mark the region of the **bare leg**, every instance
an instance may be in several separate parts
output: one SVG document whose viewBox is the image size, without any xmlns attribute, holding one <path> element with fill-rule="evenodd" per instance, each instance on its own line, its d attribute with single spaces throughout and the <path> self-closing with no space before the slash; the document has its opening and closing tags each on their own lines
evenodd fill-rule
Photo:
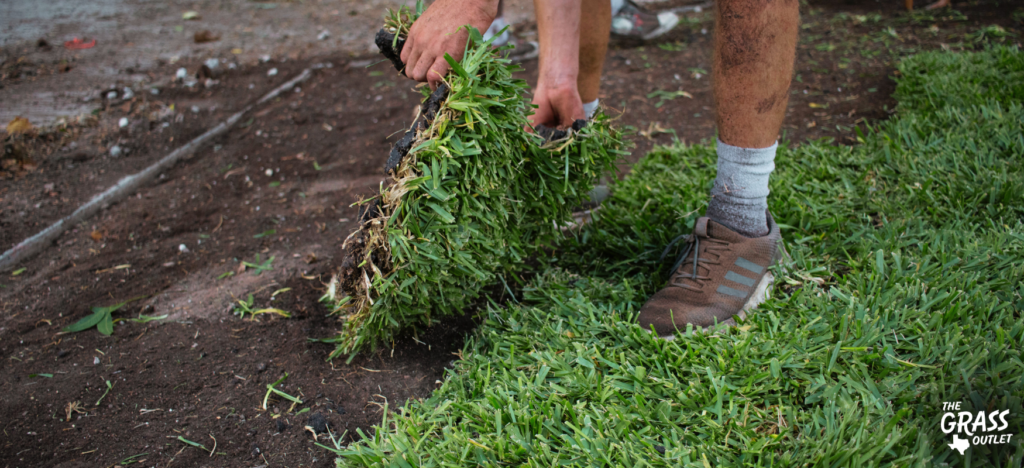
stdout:
<svg viewBox="0 0 1024 468">
<path fill-rule="evenodd" d="M 599 95 L 601 75 L 608 45 L 611 25 L 611 6 L 609 0 L 582 0 L 581 5 L 579 56 L 579 75 L 577 80 L 579 93 L 583 103 L 588 103 L 598 99 Z"/>
<path fill-rule="evenodd" d="M 716 0 L 715 47 L 713 61 L 713 88 L 719 140 L 730 145 L 745 148 L 764 148 L 773 145 L 777 140 L 787 106 L 789 90 L 794 65 L 799 18 L 798 0 Z"/>
</svg>

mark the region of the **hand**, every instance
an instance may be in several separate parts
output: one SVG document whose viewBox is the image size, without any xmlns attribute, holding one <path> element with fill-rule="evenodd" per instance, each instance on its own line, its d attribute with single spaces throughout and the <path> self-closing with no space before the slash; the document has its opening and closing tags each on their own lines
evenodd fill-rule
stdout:
<svg viewBox="0 0 1024 468">
<path fill-rule="evenodd" d="M 437 0 L 412 25 L 400 57 L 405 66 L 405 73 L 409 78 L 421 82 L 427 81 L 432 89 L 436 89 L 450 68 L 444 57 L 445 53 L 449 54 L 457 61 L 461 61 L 468 38 L 468 31 L 461 27 L 468 24 L 482 31 L 487 30 L 497 13 L 497 0 Z"/>
<path fill-rule="evenodd" d="M 585 119 L 585 114 L 582 102 L 575 83 L 566 86 L 550 87 L 540 82 L 534 94 L 533 104 L 538 106 L 533 115 L 528 117 L 533 126 L 542 124 L 550 128 L 568 128 L 576 119 Z"/>
</svg>

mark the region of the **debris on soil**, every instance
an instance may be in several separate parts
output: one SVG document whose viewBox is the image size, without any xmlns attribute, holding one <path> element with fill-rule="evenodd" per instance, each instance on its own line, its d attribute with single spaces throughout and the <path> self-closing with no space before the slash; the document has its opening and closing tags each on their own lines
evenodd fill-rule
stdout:
<svg viewBox="0 0 1024 468">
<path fill-rule="evenodd" d="M 208 30 L 203 30 L 195 33 L 193 39 L 194 37 L 194 42 L 198 44 L 218 41 L 221 37 L 221 35 L 212 32 Z"/>
<path fill-rule="evenodd" d="M 8 135 L 20 135 L 25 134 L 31 131 L 33 127 L 29 120 L 21 116 L 17 116 L 8 123 L 6 129 Z"/>
<path fill-rule="evenodd" d="M 320 412 L 316 412 L 308 418 L 305 427 L 313 432 L 315 436 L 322 434 L 327 434 L 331 425 L 326 416 Z"/>
<path fill-rule="evenodd" d="M 75 50 L 90 49 L 96 46 L 96 39 L 86 42 L 76 37 L 64 43 L 64 48 L 67 49 Z"/>
</svg>

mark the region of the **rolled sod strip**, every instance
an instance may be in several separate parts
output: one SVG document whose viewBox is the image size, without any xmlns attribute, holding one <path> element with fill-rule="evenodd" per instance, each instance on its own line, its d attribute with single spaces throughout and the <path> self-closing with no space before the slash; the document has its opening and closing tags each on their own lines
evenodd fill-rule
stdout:
<svg viewBox="0 0 1024 468">
<path fill-rule="evenodd" d="M 106 207 L 119 201 L 137 190 L 164 171 L 170 168 L 184 158 L 192 154 L 202 145 L 212 139 L 225 133 L 255 108 L 289 90 L 298 84 L 308 79 L 312 74 L 312 68 L 307 68 L 297 76 L 273 90 L 254 103 L 247 106 L 221 123 L 177 149 L 138 173 L 123 178 L 118 183 L 99 194 L 67 216 L 57 221 L 42 231 L 31 237 L 24 240 L 0 256 L 0 270 L 7 269 L 36 255 L 50 245 L 69 227 L 88 219 Z"/>
<path fill-rule="evenodd" d="M 580 121 L 566 129 L 529 131 L 527 116 L 533 112 L 526 81 L 512 77 L 519 68 L 504 57 L 509 47 L 495 49 L 473 28 L 460 63 L 447 56 L 451 71 L 435 92 L 423 87 L 423 102 L 417 119 L 392 150 L 384 166 L 389 178 L 377 196 L 361 202 L 359 228 L 342 243 L 342 262 L 323 299 L 343 324 L 338 335 L 321 341 L 337 344 L 330 358 L 393 342 L 397 333 L 421 330 L 447 316 L 459 314 L 478 299 L 485 287 L 519 283 L 527 261 L 562 235 L 558 227 L 570 222 L 572 209 L 588 200 L 587 195 L 602 175 L 613 171 L 620 154 L 618 137 L 603 114 L 588 122 Z M 417 13 L 406 8 L 390 14 L 374 40 L 401 73 L 400 49 Z"/>
</svg>

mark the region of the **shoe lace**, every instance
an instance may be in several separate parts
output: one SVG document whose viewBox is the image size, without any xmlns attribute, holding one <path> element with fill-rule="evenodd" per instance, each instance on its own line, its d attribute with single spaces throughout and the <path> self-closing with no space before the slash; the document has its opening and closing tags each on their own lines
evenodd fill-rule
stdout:
<svg viewBox="0 0 1024 468">
<path fill-rule="evenodd" d="M 671 270 L 673 275 L 670 281 L 671 285 L 697 291 L 701 290 L 704 284 L 711 277 L 698 275 L 700 264 L 711 265 L 719 263 L 702 257 L 700 247 L 702 242 L 699 236 L 690 234 L 679 235 L 672 240 L 662 253 L 659 261 L 663 261 L 674 245 L 684 239 L 688 244 L 676 261 Z M 723 250 L 728 250 L 728 242 L 708 238 L 703 239 L 705 253 L 716 254 Z M 693 252 L 692 273 L 685 273 L 683 269 L 683 263 L 692 251 Z M 692 285 L 682 281 L 684 280 L 693 281 Z"/>
</svg>

